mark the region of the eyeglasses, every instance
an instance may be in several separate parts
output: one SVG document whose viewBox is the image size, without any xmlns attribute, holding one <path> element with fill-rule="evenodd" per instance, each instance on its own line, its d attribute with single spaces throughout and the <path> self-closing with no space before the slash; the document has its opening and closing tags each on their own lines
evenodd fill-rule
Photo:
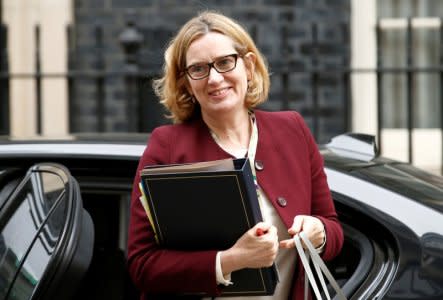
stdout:
<svg viewBox="0 0 443 300">
<path fill-rule="evenodd" d="M 239 54 L 230 54 L 216 59 L 210 63 L 200 63 L 194 64 L 184 69 L 191 79 L 195 80 L 199 80 L 208 77 L 210 73 L 211 68 L 213 68 L 219 73 L 225 73 L 235 69 L 237 61 Z"/>
</svg>

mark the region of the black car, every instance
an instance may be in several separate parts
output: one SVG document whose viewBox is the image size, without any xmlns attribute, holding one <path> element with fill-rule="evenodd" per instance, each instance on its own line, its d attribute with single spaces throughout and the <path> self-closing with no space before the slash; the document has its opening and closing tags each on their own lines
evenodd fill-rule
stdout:
<svg viewBox="0 0 443 300">
<path fill-rule="evenodd" d="M 0 299 L 138 299 L 138 294 L 127 274 L 125 259 L 131 187 L 138 160 L 145 146 L 146 137 L 127 140 L 112 137 L 108 140 L 76 139 L 65 141 L 0 141 Z M 349 299 L 443 299 L 443 177 L 431 174 L 406 164 L 377 156 L 373 137 L 365 135 L 347 134 L 335 138 L 328 144 L 321 147 L 329 183 L 338 213 L 344 229 L 345 243 L 341 255 L 327 264 Z"/>
</svg>

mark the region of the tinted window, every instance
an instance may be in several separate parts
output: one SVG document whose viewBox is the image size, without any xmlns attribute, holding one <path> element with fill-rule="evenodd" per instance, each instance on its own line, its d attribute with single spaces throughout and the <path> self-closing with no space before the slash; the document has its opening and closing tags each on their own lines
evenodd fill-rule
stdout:
<svg viewBox="0 0 443 300">
<path fill-rule="evenodd" d="M 443 190 L 443 181 L 442 177 L 433 175 L 406 164 L 399 164 L 397 165 L 378 165 L 371 167 L 359 169 L 356 173 L 377 184 L 411 199 L 422 203 L 433 208 L 443 212 L 443 200 L 442 196 Z"/>
<path fill-rule="evenodd" d="M 54 250 L 61 233 L 66 215 L 66 205 L 64 200 L 65 186 L 60 177 L 55 174 L 46 172 L 32 172 L 26 182 L 10 201 L 14 201 L 14 205 L 9 207 L 10 211 L 8 220 L 0 232 L 0 300 L 5 298 L 12 283 L 13 287 L 7 299 L 28 299 L 44 272 L 50 257 Z"/>
</svg>

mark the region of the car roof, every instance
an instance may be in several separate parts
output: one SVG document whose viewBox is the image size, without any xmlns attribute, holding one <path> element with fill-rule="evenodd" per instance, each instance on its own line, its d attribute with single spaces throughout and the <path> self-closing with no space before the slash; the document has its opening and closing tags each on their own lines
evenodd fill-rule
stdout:
<svg viewBox="0 0 443 300">
<path fill-rule="evenodd" d="M 72 158 L 92 158 L 123 159 L 138 160 L 145 149 L 149 134 L 135 134 L 89 134 L 75 135 L 58 138 L 49 139 L 45 138 L 21 139 L 13 139 L 6 137 L 0 138 L 0 158 L 14 157 L 45 158 L 61 158 L 65 157 Z"/>
<path fill-rule="evenodd" d="M 122 158 L 131 159 L 139 159 L 145 148 L 145 145 L 141 144 L 132 145 L 132 144 L 111 143 L 101 142 L 51 142 L 49 143 L 23 143 L 0 145 L 0 157 L 45 157 L 49 158 L 54 157 L 77 157 L 100 158 L 113 158 L 118 159 Z"/>
<path fill-rule="evenodd" d="M 340 137 L 334 142 L 318 146 L 325 162 L 325 168 L 335 170 L 380 186 L 408 197 L 413 196 L 426 205 L 443 212 L 443 201 L 435 201 L 435 197 L 424 194 L 420 194 L 423 186 L 428 186 L 430 191 L 443 192 L 443 177 L 434 175 L 420 170 L 408 164 L 378 156 L 376 149 L 373 145 L 373 140 L 366 135 L 344 135 L 345 143 L 341 144 Z M 63 139 L 44 139 L 22 140 L 0 139 L 0 158 L 55 159 L 62 159 L 66 158 L 119 160 L 138 161 L 146 147 L 146 143 L 149 138 L 149 134 L 109 134 L 91 135 L 79 135 Z M 401 179 L 405 179 L 402 184 L 393 185 L 384 174 L 394 174 Z M 411 180 L 420 184 L 416 189 L 410 184 Z"/>
</svg>

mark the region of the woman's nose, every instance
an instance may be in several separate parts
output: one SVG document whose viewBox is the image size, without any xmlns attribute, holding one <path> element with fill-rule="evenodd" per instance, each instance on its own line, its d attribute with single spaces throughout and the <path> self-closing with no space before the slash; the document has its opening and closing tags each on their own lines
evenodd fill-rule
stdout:
<svg viewBox="0 0 443 300">
<path fill-rule="evenodd" d="M 215 83 L 219 82 L 223 80 L 223 76 L 224 75 L 220 74 L 214 67 L 210 69 L 208 79 L 208 83 Z"/>
</svg>

